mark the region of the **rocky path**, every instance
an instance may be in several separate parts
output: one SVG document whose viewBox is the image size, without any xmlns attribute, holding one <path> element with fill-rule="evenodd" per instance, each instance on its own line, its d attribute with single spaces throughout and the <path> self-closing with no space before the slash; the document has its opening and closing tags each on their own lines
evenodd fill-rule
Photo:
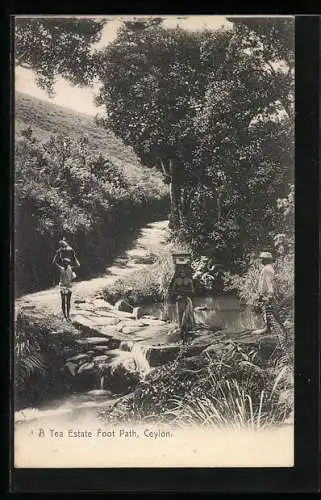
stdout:
<svg viewBox="0 0 321 500">
<path fill-rule="evenodd" d="M 73 290 L 73 302 L 80 300 L 85 300 L 90 301 L 105 287 L 112 284 L 118 279 L 135 270 L 147 265 L 146 261 L 151 254 L 155 253 L 166 244 L 168 234 L 167 230 L 168 220 L 149 223 L 142 229 L 132 248 L 128 249 L 123 256 L 117 259 L 113 265 L 107 268 L 102 276 L 89 280 L 75 282 Z M 61 316 L 59 288 L 57 286 L 46 290 L 22 296 L 16 302 L 16 310 L 20 307 L 25 307 L 42 311 L 51 314 L 57 314 Z"/>
</svg>

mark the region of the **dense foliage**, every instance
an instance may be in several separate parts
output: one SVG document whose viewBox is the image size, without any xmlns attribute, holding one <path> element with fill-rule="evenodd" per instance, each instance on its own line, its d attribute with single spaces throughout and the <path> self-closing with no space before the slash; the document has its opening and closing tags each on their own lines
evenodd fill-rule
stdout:
<svg viewBox="0 0 321 500">
<path fill-rule="evenodd" d="M 107 116 L 105 124 L 131 146 L 147 165 L 156 165 L 163 170 L 166 182 L 170 184 L 172 206 L 171 221 L 176 234 L 197 252 L 214 257 L 216 261 L 238 270 L 245 269 L 248 254 L 262 246 L 271 247 L 277 227 L 277 198 L 287 196 L 289 182 L 293 182 L 293 116 L 293 21 L 273 18 L 274 41 L 271 35 L 271 21 L 262 19 L 251 22 L 235 22 L 233 29 L 204 32 L 189 33 L 179 28 L 166 30 L 160 23 L 155 26 L 146 25 L 135 29 L 125 24 L 114 42 L 109 45 L 101 55 L 100 77 L 102 84 L 99 103 L 106 105 Z"/>
<path fill-rule="evenodd" d="M 275 274 L 275 305 L 278 314 L 291 334 L 290 339 L 293 344 L 294 336 L 294 234 L 293 230 L 294 222 L 294 186 L 291 184 L 288 196 L 277 200 L 278 210 L 280 217 L 278 228 L 280 232 L 274 236 Z M 250 257 L 250 264 L 247 270 L 241 275 L 233 275 L 230 273 L 224 273 L 225 289 L 237 292 L 242 302 L 250 306 L 255 306 L 258 300 L 257 283 L 260 268 L 260 264 L 256 255 L 252 254 Z"/>
<path fill-rule="evenodd" d="M 143 170 L 140 178 L 133 183 L 131 177 L 126 177 L 122 169 L 103 156 L 89 152 L 86 138 L 74 139 L 57 135 L 42 143 L 34 138 L 31 129 L 26 129 L 22 134 L 22 138 L 16 141 L 15 164 L 15 217 L 16 221 L 15 254 L 17 274 L 16 279 L 17 293 L 51 285 L 56 278 L 56 270 L 51 262 L 59 241 L 64 235 L 76 249 L 81 265 L 78 277 L 87 277 L 96 272 L 101 271 L 117 252 L 120 243 L 125 241 L 148 214 L 149 218 L 164 209 L 165 192 L 159 177 L 146 177 Z"/>
<path fill-rule="evenodd" d="M 37 84 L 52 94 L 57 76 L 62 76 L 78 83 L 90 84 L 94 75 L 93 71 L 94 55 L 91 49 L 92 44 L 99 41 L 102 33 L 102 29 L 106 21 L 75 18 L 35 17 L 22 17 L 15 18 L 15 64 L 35 71 Z"/>
<path fill-rule="evenodd" d="M 41 19 L 27 23 L 23 19 L 17 26 L 17 44 L 22 63 L 31 50 L 22 51 L 36 32 L 38 39 L 43 39 L 44 47 L 50 46 L 53 28 L 55 32 L 57 49 L 69 54 L 76 28 L 82 37 L 84 54 L 79 54 L 79 62 L 91 57 L 84 64 L 69 63 L 64 56 L 55 71 L 75 83 L 98 80 L 101 86 L 97 102 L 106 107 L 106 117 L 99 122 L 110 129 L 127 144 L 131 146 L 146 166 L 160 168 L 169 187 L 171 202 L 171 226 L 176 235 L 197 253 L 207 256 L 237 272 L 244 271 L 249 263 L 250 254 L 259 250 L 262 246 L 272 248 L 274 237 L 277 232 L 277 199 L 287 197 L 289 184 L 293 182 L 294 128 L 294 23 L 292 18 L 231 18 L 232 28 L 209 31 L 190 32 L 180 28 L 164 28 L 161 18 L 147 18 L 124 21 L 114 41 L 104 48 L 96 50 L 93 44 L 99 38 L 103 23 L 70 19 L 64 29 L 61 21 Z M 49 71 L 41 57 L 38 62 L 26 60 L 39 76 Z"/>
</svg>

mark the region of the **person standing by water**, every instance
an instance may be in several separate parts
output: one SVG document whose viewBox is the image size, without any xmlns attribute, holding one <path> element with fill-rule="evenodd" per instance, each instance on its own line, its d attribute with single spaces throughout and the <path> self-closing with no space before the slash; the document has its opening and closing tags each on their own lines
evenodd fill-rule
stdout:
<svg viewBox="0 0 321 500">
<path fill-rule="evenodd" d="M 264 331 L 265 332 L 271 333 L 271 323 L 272 303 L 274 295 L 274 277 L 273 258 L 271 252 L 262 252 L 260 255 L 261 262 L 263 267 L 259 276 L 258 284 L 259 302 L 262 308 L 265 326 Z"/>
<path fill-rule="evenodd" d="M 62 265 L 57 262 L 57 260 L 59 255 L 57 251 L 52 263 L 55 263 L 60 271 L 60 279 L 59 284 L 61 299 L 61 305 L 62 311 L 64 316 L 67 321 L 71 321 L 70 316 L 71 301 L 72 291 L 72 281 L 77 277 L 73 270 L 75 267 L 79 268 L 80 264 L 74 252 L 75 265 L 71 266 L 71 260 L 65 256 L 62 260 Z"/>
<path fill-rule="evenodd" d="M 275 296 L 275 290 L 274 279 L 275 273 L 273 265 L 273 258 L 271 252 L 262 252 L 260 255 L 261 262 L 263 266 L 259 277 L 258 283 L 259 303 L 263 312 L 263 317 L 265 325 L 264 329 L 259 333 L 266 333 L 270 334 L 275 333 L 278 337 L 280 344 L 283 345 L 283 341 L 287 341 L 287 331 L 278 315 L 276 311 Z"/>
</svg>

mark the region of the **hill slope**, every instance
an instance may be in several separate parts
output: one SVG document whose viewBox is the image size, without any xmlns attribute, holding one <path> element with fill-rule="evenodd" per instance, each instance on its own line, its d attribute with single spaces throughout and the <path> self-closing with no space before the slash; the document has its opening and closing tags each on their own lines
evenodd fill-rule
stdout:
<svg viewBox="0 0 321 500">
<path fill-rule="evenodd" d="M 143 173 L 150 175 L 151 171 L 141 165 L 139 160 L 132 149 L 124 145 L 122 141 L 115 136 L 112 131 L 98 127 L 94 122 L 94 117 L 65 108 L 16 91 L 15 98 L 15 132 L 16 138 L 19 138 L 20 132 L 30 126 L 33 130 L 35 137 L 41 141 L 45 141 L 49 139 L 52 134 L 60 134 L 72 137 L 78 137 L 86 135 L 89 141 L 89 147 L 94 153 L 106 156 L 116 165 L 123 168 L 127 177 L 140 178 Z M 155 172 L 151 175 L 155 176 Z"/>
</svg>

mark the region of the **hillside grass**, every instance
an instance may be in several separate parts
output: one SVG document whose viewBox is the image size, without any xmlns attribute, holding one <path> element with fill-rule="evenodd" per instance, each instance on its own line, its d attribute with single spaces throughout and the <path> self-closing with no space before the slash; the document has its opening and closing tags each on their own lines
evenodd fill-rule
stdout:
<svg viewBox="0 0 321 500">
<path fill-rule="evenodd" d="M 19 135 L 20 131 L 27 126 L 32 126 L 35 136 L 42 141 L 48 140 L 51 134 L 62 134 L 71 137 L 79 137 L 86 134 L 88 136 L 90 149 L 94 152 L 97 150 L 101 153 L 120 160 L 136 164 L 139 168 L 141 166 L 132 149 L 124 145 L 120 139 L 116 138 L 112 131 L 106 130 L 97 126 L 94 122 L 94 117 L 83 113 L 79 113 L 70 109 L 44 101 L 20 92 L 16 92 L 15 99 L 15 126 L 16 134 Z"/>
<path fill-rule="evenodd" d="M 88 147 L 89 151 L 95 154 L 101 154 L 123 171 L 123 175 L 133 180 L 131 182 L 147 181 L 151 176 L 151 171 L 147 167 L 143 166 L 131 147 L 125 146 L 121 140 L 117 138 L 113 132 L 102 128 L 96 125 L 94 121 L 94 117 L 65 108 L 19 92 L 15 92 L 15 135 L 16 141 L 21 135 L 21 131 L 30 126 L 36 139 L 42 142 L 48 141 L 52 135 L 61 135 L 77 139 L 86 136 L 88 139 Z M 161 175 L 157 172 L 152 171 L 157 178 L 161 179 Z"/>
</svg>

